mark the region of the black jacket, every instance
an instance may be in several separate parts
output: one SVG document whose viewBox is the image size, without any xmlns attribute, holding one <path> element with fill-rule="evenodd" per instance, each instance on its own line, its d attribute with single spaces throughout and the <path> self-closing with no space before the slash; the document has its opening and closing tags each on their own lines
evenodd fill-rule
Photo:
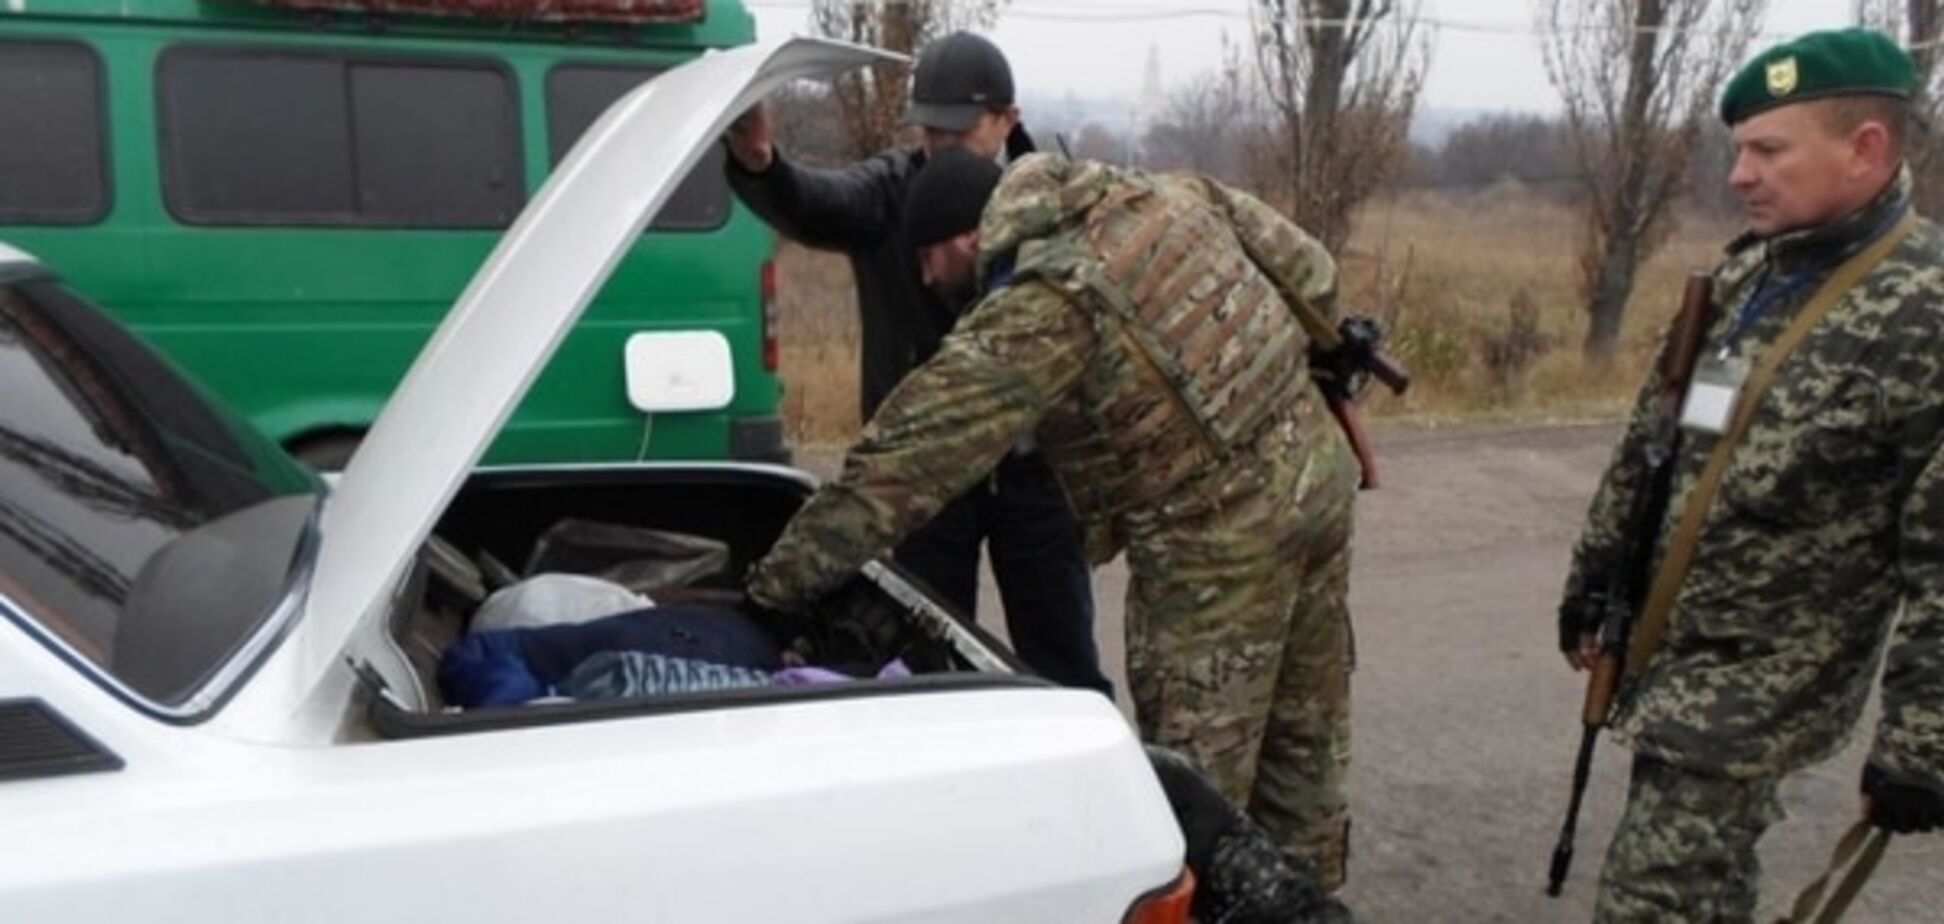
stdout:
<svg viewBox="0 0 1944 924">
<path fill-rule="evenodd" d="M 742 169 L 733 157 L 726 158 L 729 183 L 745 204 L 782 235 L 809 247 L 842 252 L 849 258 L 855 278 L 862 336 L 861 365 L 862 412 L 867 420 L 896 384 L 911 370 L 931 356 L 956 319 L 951 307 L 922 285 L 915 249 L 903 234 L 899 220 L 911 178 L 924 163 L 924 154 L 918 148 L 898 148 L 841 168 L 819 168 L 794 164 L 778 152 L 769 169 L 758 175 Z"/>
</svg>

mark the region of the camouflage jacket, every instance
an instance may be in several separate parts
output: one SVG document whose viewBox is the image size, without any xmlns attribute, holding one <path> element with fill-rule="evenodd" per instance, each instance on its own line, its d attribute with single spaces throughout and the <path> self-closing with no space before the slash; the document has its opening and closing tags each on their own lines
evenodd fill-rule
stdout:
<svg viewBox="0 0 1944 924">
<path fill-rule="evenodd" d="M 996 287 L 963 317 L 938 353 L 896 388 L 848 455 L 841 476 L 811 499 L 749 578 L 750 596 L 774 609 L 796 609 L 829 591 L 866 561 L 887 551 L 990 469 L 1022 435 L 1036 432 L 1088 535 L 1089 558 L 1102 562 L 1117 550 L 1127 518 L 1165 497 L 1171 509 L 1190 508 L 1224 480 L 1228 466 L 1258 462 L 1253 454 L 1178 436 L 1197 431 L 1186 410 L 1195 402 L 1145 352 L 1129 320 L 1047 276 L 1026 274 Z M 1112 170 L 1037 154 L 1014 164 L 994 194 L 981 227 L 981 266 L 1017 250 L 1023 264 L 1032 262 L 1030 244 L 1069 235 L 1101 201 Z M 1175 188 L 1218 215 L 1231 236 L 1206 242 L 1209 249 L 1241 251 L 1245 236 L 1260 262 L 1238 262 L 1223 292 L 1279 285 L 1325 304 L 1334 282 L 1334 265 L 1316 242 L 1254 198 L 1207 181 L 1180 180 Z M 1260 398 L 1281 409 L 1272 419 L 1323 411 L 1305 375 L 1283 392 Z M 1130 444 L 1104 411 L 1132 406 L 1142 411 L 1140 424 L 1152 423 L 1147 412 L 1177 418 L 1150 431 L 1155 438 Z M 1298 332 L 1291 346 L 1300 364 L 1308 341 Z"/>
<path fill-rule="evenodd" d="M 1944 236 L 1927 220 L 1917 227 L 1865 280 L 1849 290 L 1780 369 L 1734 455 L 1703 524 L 1692 567 L 1676 598 L 1662 647 L 1622 695 L 1615 727 L 1637 750 L 1683 766 L 1745 778 L 1782 774 L 1833 754 L 1861 713 L 1879 655 L 1888 645 L 1883 714 L 1871 760 L 1899 779 L 1944 789 L 1944 336 Z M 1754 359 L 1782 333 L 1837 265 L 1890 228 L 1910 206 L 1907 174 L 1855 216 L 1833 224 L 1766 240 L 1740 238 L 1714 275 L 1715 311 L 1701 356 L 1734 355 Z M 1566 583 L 1570 602 L 1613 561 L 1632 499 L 1645 480 L 1641 449 L 1649 437 L 1660 381 L 1652 376 L 1596 495 Z M 1659 529 L 1665 543 L 1718 437 L 1682 430 L 1670 503 Z M 1766 288 L 1767 309 L 1748 311 L 1757 292 Z"/>
</svg>

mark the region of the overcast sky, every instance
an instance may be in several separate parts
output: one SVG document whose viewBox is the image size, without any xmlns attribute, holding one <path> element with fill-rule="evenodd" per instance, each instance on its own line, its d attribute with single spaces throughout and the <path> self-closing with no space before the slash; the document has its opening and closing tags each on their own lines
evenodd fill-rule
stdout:
<svg viewBox="0 0 1944 924">
<path fill-rule="evenodd" d="M 1085 97 L 1136 96 L 1142 87 L 1151 48 L 1159 58 L 1163 89 L 1217 67 L 1224 32 L 1235 42 L 1247 40 L 1249 0 L 1012 0 L 991 35 L 1009 57 L 1022 93 L 1057 95 L 1069 92 Z M 1423 104 L 1436 109 L 1554 111 L 1559 103 L 1546 78 L 1528 0 L 1423 0 L 1425 17 L 1440 22 Z M 1850 0 L 1772 0 L 1764 36 L 1777 40 L 1815 29 L 1849 24 Z M 809 0 L 749 0 L 763 37 L 807 31 Z"/>
</svg>

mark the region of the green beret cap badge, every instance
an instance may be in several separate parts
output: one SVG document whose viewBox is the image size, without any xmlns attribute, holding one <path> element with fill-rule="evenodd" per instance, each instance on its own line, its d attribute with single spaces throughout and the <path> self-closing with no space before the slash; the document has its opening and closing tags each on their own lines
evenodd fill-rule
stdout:
<svg viewBox="0 0 1944 924">
<path fill-rule="evenodd" d="M 1810 33 L 1771 47 L 1754 57 L 1729 79 L 1720 100 L 1720 117 L 1730 126 L 1769 109 L 1804 101 L 1842 96 L 1873 95 L 1907 99 L 1914 94 L 1917 70 L 1908 53 L 1888 36 L 1870 29 L 1852 28 Z"/>
<path fill-rule="evenodd" d="M 1772 97 L 1779 98 L 1787 96 L 1795 90 L 1798 84 L 1799 74 L 1796 57 L 1789 57 L 1768 64 L 1766 70 L 1766 82 L 1769 93 Z"/>
</svg>

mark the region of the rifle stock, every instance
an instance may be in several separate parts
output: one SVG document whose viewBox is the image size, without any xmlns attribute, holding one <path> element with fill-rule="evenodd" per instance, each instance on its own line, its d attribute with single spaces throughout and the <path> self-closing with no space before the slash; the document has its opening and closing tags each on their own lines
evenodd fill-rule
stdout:
<svg viewBox="0 0 1944 924">
<path fill-rule="evenodd" d="M 1374 452 L 1354 401 L 1346 397 L 1327 395 L 1326 399 L 1328 408 L 1345 434 L 1361 469 L 1360 490 L 1375 490 L 1380 484 Z"/>
<path fill-rule="evenodd" d="M 1594 664 L 1588 681 L 1583 704 L 1582 724 L 1593 729 L 1603 728 L 1611 711 L 1622 669 L 1620 654 L 1603 651 Z"/>
<path fill-rule="evenodd" d="M 1375 378 L 1397 395 L 1402 395 L 1410 386 L 1410 377 L 1404 367 L 1382 350 L 1383 330 L 1375 320 L 1359 315 L 1351 315 L 1344 318 L 1335 329 L 1312 344 L 1312 368 L 1330 411 L 1345 434 L 1362 471 L 1360 489 L 1369 490 L 1377 488 L 1380 482 L 1373 449 L 1356 407 L 1356 400 L 1368 378 Z"/>
<path fill-rule="evenodd" d="M 1582 737 L 1576 760 L 1568 811 L 1549 866 L 1547 895 L 1559 896 L 1571 864 L 1577 820 L 1589 778 L 1592 758 L 1599 731 L 1608 725 L 1626 670 L 1626 658 L 1633 625 L 1647 596 L 1660 524 L 1668 504 L 1679 436 L 1678 417 L 1709 323 L 1712 282 L 1708 273 L 1696 272 L 1688 275 L 1680 307 L 1658 370 L 1662 385 L 1655 406 L 1654 426 L 1644 450 L 1647 478 L 1632 500 L 1623 534 L 1627 537 L 1598 586 L 1618 586 L 1623 594 L 1611 599 L 1603 592 L 1587 592 L 1588 604 L 1598 609 L 1598 655 L 1590 670 L 1582 708 Z"/>
<path fill-rule="evenodd" d="M 1682 305 L 1671 334 L 1671 347 L 1663 355 L 1662 371 L 1663 387 L 1662 391 L 1663 415 L 1678 415 L 1680 399 L 1684 396 L 1697 361 L 1707 326 L 1712 289 L 1711 277 L 1705 273 L 1697 272 L 1689 274 L 1684 287 Z"/>
</svg>

